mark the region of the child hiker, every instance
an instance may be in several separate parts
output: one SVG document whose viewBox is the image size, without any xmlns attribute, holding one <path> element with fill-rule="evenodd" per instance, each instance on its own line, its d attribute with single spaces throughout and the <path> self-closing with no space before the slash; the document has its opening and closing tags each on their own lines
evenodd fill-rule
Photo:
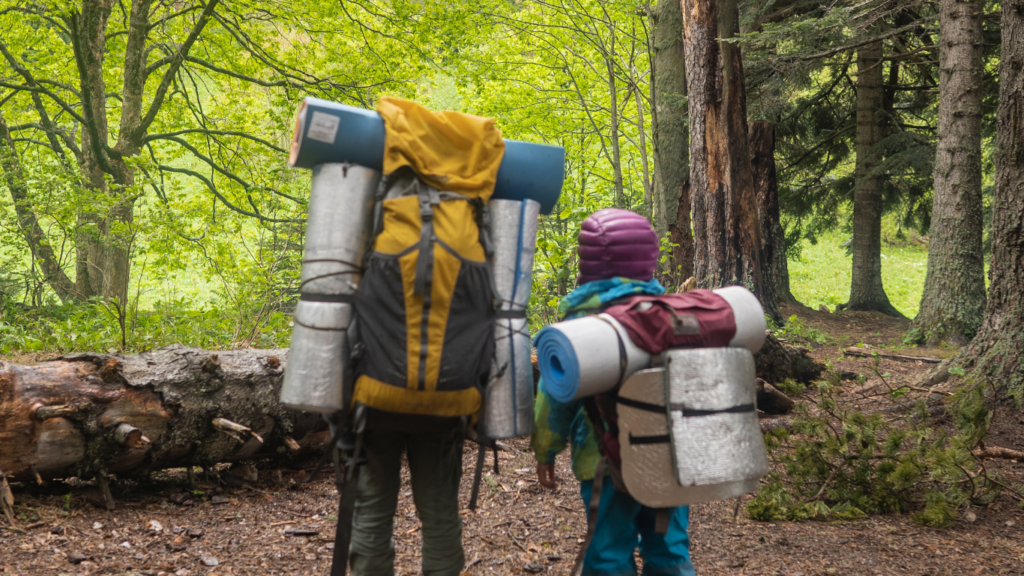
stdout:
<svg viewBox="0 0 1024 576">
<path fill-rule="evenodd" d="M 583 560 L 582 576 L 635 576 L 634 550 L 639 546 L 644 576 L 693 576 L 695 572 L 689 555 L 688 506 L 656 510 L 639 503 L 613 480 L 617 473 L 618 440 L 605 432 L 608 421 L 615 426 L 614 402 L 602 402 L 599 397 L 588 407 L 583 399 L 560 403 L 548 394 L 541 378 L 535 405 L 535 429 L 532 439 L 540 485 L 551 490 L 558 488 L 553 468 L 556 456 L 570 442 L 573 473 L 580 482 L 580 491 L 592 527 L 592 537 Z M 611 208 L 595 212 L 583 222 L 579 238 L 579 276 L 576 289 L 561 300 L 558 311 L 567 319 L 598 313 L 622 298 L 643 294 L 658 295 L 666 291 L 653 277 L 659 252 L 658 236 L 645 218 L 630 211 Z M 610 467 L 609 477 L 600 482 L 599 500 L 593 499 L 595 473 L 604 454 L 610 456 L 600 468 L 603 476 Z M 590 508 L 598 503 L 596 518 L 592 518 Z M 595 417 L 602 429 L 599 436 L 595 431 Z"/>
</svg>

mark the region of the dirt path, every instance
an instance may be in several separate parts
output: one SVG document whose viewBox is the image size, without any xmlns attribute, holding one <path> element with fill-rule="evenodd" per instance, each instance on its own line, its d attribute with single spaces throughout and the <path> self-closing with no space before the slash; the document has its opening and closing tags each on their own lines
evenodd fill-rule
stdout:
<svg viewBox="0 0 1024 576">
<path fill-rule="evenodd" d="M 76 481 L 16 487 L 18 530 L 0 527 L 0 574 L 26 576 L 95 574 L 196 576 L 201 575 L 328 574 L 337 502 L 333 481 L 326 477 L 307 485 L 294 484 L 306 473 L 299 470 L 261 470 L 261 480 L 245 483 L 224 473 L 221 480 L 197 478 L 196 486 L 189 489 L 184 469 L 156 473 L 143 483 L 123 482 L 114 487 L 119 509 L 111 513 L 94 506 L 95 488 Z M 919 576 L 1024 574 L 1024 513 L 1008 495 L 983 508 L 973 508 L 975 519 L 944 530 L 916 527 L 907 516 L 877 516 L 850 522 L 761 523 L 750 520 L 733 500 L 697 506 L 691 511 L 692 552 L 698 575 L 711 576 L 743 574 L 796 576 L 897 574 Z M 542 490 L 537 483 L 526 439 L 510 442 L 517 452 L 500 452 L 501 475 L 485 474 L 479 511 L 463 511 L 468 574 L 568 573 L 586 527 L 577 483 L 571 476 L 567 453 L 557 461 L 561 487 L 556 493 Z M 810 346 L 816 359 L 831 360 L 835 370 L 864 375 L 865 381 L 844 381 L 842 402 L 865 409 L 892 404 L 877 375 L 887 373 L 890 384 L 899 385 L 929 366 L 922 363 L 883 360 L 875 373 L 872 359 L 843 358 L 841 348 L 861 342 L 876 346 L 898 343 L 906 327 L 883 318 L 837 315 L 798 310 L 806 325 L 828 335 L 825 343 L 794 335 L 793 342 Z M 398 575 L 419 573 L 419 527 L 406 477 L 395 521 Z M 993 420 L 992 444 L 1023 450 L 1024 415 L 1001 407 Z M 475 446 L 465 446 L 462 503 L 468 502 Z M 1002 475 L 1024 485 L 1024 463 L 1000 463 Z M 901 354 L 949 356 L 951 350 L 902 349 Z M 845 332 L 843 324 L 855 325 L 869 335 Z"/>
</svg>

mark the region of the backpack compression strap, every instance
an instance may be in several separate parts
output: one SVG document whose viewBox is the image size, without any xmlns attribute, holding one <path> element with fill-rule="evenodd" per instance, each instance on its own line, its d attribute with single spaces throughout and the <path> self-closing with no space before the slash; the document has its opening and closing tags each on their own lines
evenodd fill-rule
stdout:
<svg viewBox="0 0 1024 576">
<path fill-rule="evenodd" d="M 355 502 L 357 491 L 366 421 L 364 405 L 357 405 L 354 417 L 353 427 L 357 435 L 352 455 L 346 463 L 346 469 L 343 475 L 340 465 L 340 447 L 336 444 L 330 447 L 334 454 L 337 487 L 340 494 L 338 517 L 331 570 L 330 576 L 346 576 L 352 532 Z"/>
</svg>

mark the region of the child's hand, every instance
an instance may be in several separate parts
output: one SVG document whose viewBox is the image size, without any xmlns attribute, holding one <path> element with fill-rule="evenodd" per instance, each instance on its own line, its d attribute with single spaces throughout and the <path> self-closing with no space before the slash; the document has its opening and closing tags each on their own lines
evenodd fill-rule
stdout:
<svg viewBox="0 0 1024 576">
<path fill-rule="evenodd" d="M 552 490 L 558 490 L 559 485 L 555 476 L 555 472 L 554 463 L 545 464 L 543 463 L 537 463 L 537 471 L 539 483 L 545 488 Z"/>
</svg>

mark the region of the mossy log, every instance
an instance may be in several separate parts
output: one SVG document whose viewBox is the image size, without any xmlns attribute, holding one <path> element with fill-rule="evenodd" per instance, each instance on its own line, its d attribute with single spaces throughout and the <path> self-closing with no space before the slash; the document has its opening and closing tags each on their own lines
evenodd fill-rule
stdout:
<svg viewBox="0 0 1024 576">
<path fill-rule="evenodd" d="M 136 475 L 164 468 L 186 466 L 209 466 L 216 463 L 290 456 L 302 452 L 322 449 L 328 438 L 327 429 L 320 416 L 286 409 L 278 400 L 288 350 L 251 350 L 209 351 L 179 346 L 170 346 L 136 355 L 76 354 L 32 365 L 18 365 L 0 361 L 0 470 L 9 480 L 30 481 L 73 476 L 105 480 L 106 473 Z"/>
</svg>

